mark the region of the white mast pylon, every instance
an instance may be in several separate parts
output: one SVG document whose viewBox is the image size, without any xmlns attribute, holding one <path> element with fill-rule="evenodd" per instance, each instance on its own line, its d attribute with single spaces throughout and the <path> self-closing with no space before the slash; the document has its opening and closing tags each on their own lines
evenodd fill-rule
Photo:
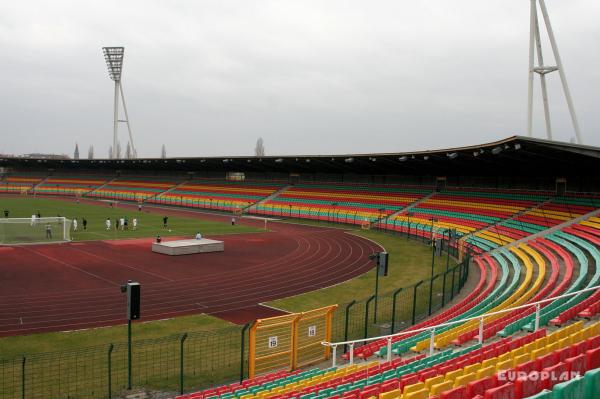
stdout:
<svg viewBox="0 0 600 399">
<path fill-rule="evenodd" d="M 540 79 L 546 126 L 546 133 L 549 140 L 553 140 L 545 75 L 558 70 L 561 81 L 563 90 L 578 144 L 582 144 L 583 142 L 571 95 L 551 24 L 545 3 L 545 0 L 530 0 L 530 24 L 529 57 L 528 101 L 527 135 L 531 138 L 533 129 L 533 95 L 534 73 L 540 74 Z M 556 64 L 555 66 L 548 66 L 544 65 L 537 7 L 538 1 Z M 535 56 L 537 52 L 538 67 L 535 66 Z"/>
<path fill-rule="evenodd" d="M 112 158 L 117 159 L 118 135 L 118 122 L 126 122 L 128 130 L 132 156 L 135 157 L 136 151 L 134 145 L 130 124 L 121 82 L 124 53 L 124 47 L 103 47 L 103 52 L 107 65 L 110 78 L 115 82 L 114 103 L 113 135 Z M 119 120 L 118 115 L 119 95 L 122 102 L 126 120 Z"/>
</svg>

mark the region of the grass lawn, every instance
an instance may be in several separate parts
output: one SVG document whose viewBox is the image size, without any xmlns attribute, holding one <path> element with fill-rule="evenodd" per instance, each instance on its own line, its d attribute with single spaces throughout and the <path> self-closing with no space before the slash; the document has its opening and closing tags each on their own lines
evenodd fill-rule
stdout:
<svg viewBox="0 0 600 399">
<path fill-rule="evenodd" d="M 0 201 L 0 211 L 9 210 L 9 218 L 28 218 L 39 211 L 42 217 L 47 217 L 60 215 L 72 219 L 78 218 L 78 231 L 71 230 L 71 238 L 75 241 L 153 237 L 157 235 L 166 236 L 186 235 L 193 236 L 199 231 L 204 235 L 210 234 L 215 235 L 224 234 L 258 232 L 263 230 L 238 224 L 234 226 L 224 222 L 207 221 L 195 218 L 189 218 L 174 216 L 169 216 L 168 223 L 168 229 L 163 229 L 163 215 L 160 210 L 155 209 L 151 211 L 125 208 L 111 208 L 108 203 L 98 202 L 98 204 L 76 203 L 75 199 L 65 201 L 56 199 L 12 196 L 1 196 Z M 129 218 L 129 231 L 116 230 L 116 218 Z M 132 222 L 135 217 L 138 221 L 138 230 L 132 230 Z M 111 229 L 106 231 L 105 220 L 111 218 Z M 87 220 L 87 230 L 83 231 L 82 218 Z M 164 213 L 168 215 L 169 211 L 165 209 Z M 26 223 L 25 228 L 30 226 Z"/>
<path fill-rule="evenodd" d="M 6 337 L 0 338 L 0 352 L 3 358 L 9 358 L 18 356 L 88 347 L 107 345 L 111 343 L 123 342 L 127 341 L 127 325 L 116 326 L 64 332 L 41 333 L 22 336 Z M 192 315 L 163 320 L 135 323 L 132 328 L 134 341 L 168 336 L 185 332 L 215 330 L 234 325 L 221 319 L 207 315 Z"/>
<path fill-rule="evenodd" d="M 431 272 L 431 262 L 432 254 L 431 247 L 424 244 L 420 241 L 411 240 L 407 241 L 404 236 L 394 236 L 387 233 L 350 227 L 347 229 L 354 234 L 373 240 L 383 246 L 389 254 L 389 272 L 387 277 L 380 277 L 379 284 L 379 293 L 381 294 L 392 291 L 400 287 L 407 287 L 423 279 L 428 279 Z M 375 269 L 351 280 L 326 288 L 303 294 L 270 302 L 267 305 L 293 312 L 305 311 L 331 304 L 342 304 L 350 302 L 354 299 L 359 300 L 366 298 L 375 293 Z M 434 274 L 441 272 L 446 270 L 446 254 L 440 257 L 436 256 Z M 450 268 L 457 263 L 450 259 Z M 324 223 L 312 222 L 316 225 Z"/>
</svg>

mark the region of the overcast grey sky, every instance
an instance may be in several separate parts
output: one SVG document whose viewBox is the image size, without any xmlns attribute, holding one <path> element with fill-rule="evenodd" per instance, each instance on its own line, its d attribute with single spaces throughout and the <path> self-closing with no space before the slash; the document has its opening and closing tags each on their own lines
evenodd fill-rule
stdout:
<svg viewBox="0 0 600 399">
<path fill-rule="evenodd" d="M 76 140 L 84 157 L 90 144 L 95 145 L 96 157 L 106 157 L 112 138 L 113 83 L 108 79 L 101 46 L 125 46 L 123 85 L 139 156 L 158 156 L 164 142 L 169 156 L 251 155 L 257 137 L 263 136 L 268 154 L 311 154 L 404 151 L 474 144 L 525 133 L 527 84 L 529 0 L 483 0 L 375 1 L 333 0 L 98 1 L 2 1 L 0 13 L 0 126 L 1 132 L 0 153 L 52 152 L 72 154 Z M 596 0 L 547 0 L 548 6 L 586 144 L 600 145 L 598 99 L 600 84 L 600 2 Z M 555 138 L 567 142 L 573 134 L 557 74 L 549 75 Z M 544 136 L 539 92 L 536 88 L 535 136 Z M 127 144 L 125 125 L 120 129 L 122 146 Z M 548 46 L 544 53 L 548 64 L 553 62 Z"/>
</svg>

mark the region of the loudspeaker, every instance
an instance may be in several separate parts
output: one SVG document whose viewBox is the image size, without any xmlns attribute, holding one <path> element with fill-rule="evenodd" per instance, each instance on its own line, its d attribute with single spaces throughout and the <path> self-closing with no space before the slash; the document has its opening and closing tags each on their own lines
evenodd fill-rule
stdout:
<svg viewBox="0 0 600 399">
<path fill-rule="evenodd" d="M 130 320 L 136 320 L 140 318 L 140 301 L 141 287 L 138 282 L 127 282 L 127 319 Z"/>
<path fill-rule="evenodd" d="M 387 276 L 388 274 L 388 262 L 389 254 L 386 252 L 380 252 L 378 255 L 378 262 L 379 274 L 383 276 Z"/>
</svg>

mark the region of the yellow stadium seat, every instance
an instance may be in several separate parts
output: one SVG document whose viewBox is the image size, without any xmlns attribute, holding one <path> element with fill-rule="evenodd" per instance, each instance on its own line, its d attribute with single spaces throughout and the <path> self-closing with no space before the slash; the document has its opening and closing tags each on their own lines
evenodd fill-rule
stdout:
<svg viewBox="0 0 600 399">
<path fill-rule="evenodd" d="M 402 392 L 398 389 L 390 391 L 381 394 L 379 395 L 379 399 L 396 399 L 401 397 L 402 396 Z"/>
<path fill-rule="evenodd" d="M 570 333 L 571 341 L 572 343 L 576 343 L 582 341 L 583 339 L 583 332 L 580 330 L 571 334 Z"/>
<path fill-rule="evenodd" d="M 543 337 L 534 341 L 536 344 L 536 349 L 539 349 L 545 347 L 547 343 L 547 337 Z"/>
<path fill-rule="evenodd" d="M 481 365 L 480 363 L 475 363 L 464 367 L 464 374 L 475 373 L 480 369 Z"/>
<path fill-rule="evenodd" d="M 456 369 L 458 370 L 451 371 L 445 374 L 445 380 L 448 381 L 453 381 L 459 376 L 460 376 L 464 374 L 463 369 Z"/>
<path fill-rule="evenodd" d="M 546 345 L 546 349 L 547 353 L 550 353 L 558 349 L 560 349 L 559 346 L 558 342 L 554 342 Z"/>
<path fill-rule="evenodd" d="M 568 347 L 570 344 L 571 346 L 571 338 L 572 337 L 568 336 L 558 340 L 559 348 L 562 349 Z"/>
<path fill-rule="evenodd" d="M 516 365 L 524 363 L 530 360 L 531 360 L 531 354 L 529 353 L 525 353 L 513 357 L 513 367 L 516 367 Z"/>
<path fill-rule="evenodd" d="M 426 389 L 421 389 L 421 390 L 409 393 L 405 393 L 402 397 L 402 399 L 428 399 L 429 397 L 429 391 Z"/>
<path fill-rule="evenodd" d="M 584 328 L 584 321 L 582 320 L 580 320 L 568 326 L 568 330 L 569 334 L 579 331 Z"/>
<path fill-rule="evenodd" d="M 488 366 L 490 367 L 481 368 L 477 371 L 476 376 L 477 374 L 477 379 L 481 379 L 486 377 L 490 377 L 494 375 L 496 372 L 495 367 L 493 366 Z"/>
<path fill-rule="evenodd" d="M 406 397 L 406 395 L 415 392 L 417 392 L 424 389 L 427 391 L 427 389 L 425 389 L 425 385 L 422 381 L 417 383 L 405 386 L 403 392 L 403 397 Z"/>
<path fill-rule="evenodd" d="M 456 378 L 453 387 L 456 387 L 454 388 L 461 386 L 466 385 L 470 382 L 474 381 L 478 378 L 477 377 L 475 373 L 468 373 L 470 374 L 465 374 Z"/>
<path fill-rule="evenodd" d="M 441 383 L 433 385 L 430 389 L 429 392 L 430 396 L 435 396 L 453 388 L 453 384 L 452 381 L 446 381 Z"/>
<path fill-rule="evenodd" d="M 496 371 L 499 371 L 508 370 L 512 368 L 513 360 L 511 359 L 509 359 L 504 361 L 496 363 Z"/>
<path fill-rule="evenodd" d="M 496 364 L 500 362 L 504 362 L 507 361 L 512 360 L 512 356 L 510 352 L 507 352 L 501 355 L 496 358 Z"/>
<path fill-rule="evenodd" d="M 424 381 L 425 387 L 426 389 L 431 390 L 432 385 L 436 385 L 444 382 L 444 376 L 438 375 L 440 376 L 433 377 L 428 379 Z"/>
<path fill-rule="evenodd" d="M 513 359 L 518 356 L 525 354 L 523 347 L 519 347 L 511 351 L 511 352 Z"/>
<path fill-rule="evenodd" d="M 530 359 L 533 360 L 537 359 L 537 358 L 546 354 L 546 348 L 544 347 L 542 348 L 533 350 L 531 353 Z"/>
</svg>

